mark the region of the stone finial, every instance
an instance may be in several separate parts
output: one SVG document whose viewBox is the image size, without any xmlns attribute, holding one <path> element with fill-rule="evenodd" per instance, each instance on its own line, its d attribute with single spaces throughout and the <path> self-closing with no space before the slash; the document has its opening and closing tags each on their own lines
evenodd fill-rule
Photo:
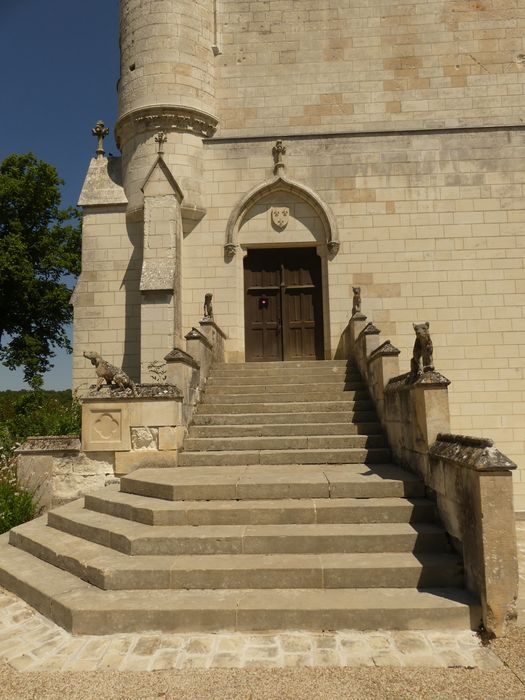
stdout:
<svg viewBox="0 0 525 700">
<path fill-rule="evenodd" d="M 109 135 L 109 128 L 105 127 L 104 122 L 99 120 L 96 125 L 92 130 L 92 135 L 98 138 L 98 146 L 96 152 L 97 158 L 101 158 L 105 156 L 104 143 L 104 138 Z"/>
<path fill-rule="evenodd" d="M 433 353 L 433 346 L 429 331 L 429 322 L 412 325 L 416 335 L 413 351 L 413 355 L 411 359 L 411 374 L 414 378 L 422 375 L 422 373 L 434 372 Z"/>
<path fill-rule="evenodd" d="M 353 317 L 357 313 L 361 313 L 361 287 L 352 287 L 353 291 L 352 315 Z"/>
<path fill-rule="evenodd" d="M 274 146 L 272 150 L 275 165 L 274 168 L 274 173 L 278 176 L 286 167 L 284 161 L 284 157 L 287 151 L 286 146 L 284 145 L 282 140 L 278 140 Z"/>
<path fill-rule="evenodd" d="M 159 131 L 155 138 L 155 142 L 157 143 L 158 147 L 158 154 L 161 155 L 164 153 L 164 145 L 167 141 L 167 136 L 164 131 Z"/>
<path fill-rule="evenodd" d="M 212 300 L 213 300 L 213 293 L 206 293 L 204 303 L 204 313 L 203 318 L 213 320 L 214 317 L 213 312 Z"/>
</svg>

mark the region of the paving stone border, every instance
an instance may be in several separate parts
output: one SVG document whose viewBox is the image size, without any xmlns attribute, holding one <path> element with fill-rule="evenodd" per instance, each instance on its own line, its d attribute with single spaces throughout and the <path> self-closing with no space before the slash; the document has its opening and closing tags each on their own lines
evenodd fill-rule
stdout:
<svg viewBox="0 0 525 700">
<path fill-rule="evenodd" d="M 148 671 L 177 669 L 339 667 L 383 666 L 413 668 L 422 667 L 446 668 L 451 667 L 478 668 L 489 670 L 501 668 L 503 664 L 491 650 L 483 646 L 475 633 L 470 631 L 449 632 L 435 631 L 343 631 L 320 633 L 295 631 L 275 633 L 157 634 L 119 634 L 108 636 L 74 636 L 51 622 L 15 596 L 0 589 L 0 657 L 18 671 L 92 671 L 97 670 Z"/>
</svg>

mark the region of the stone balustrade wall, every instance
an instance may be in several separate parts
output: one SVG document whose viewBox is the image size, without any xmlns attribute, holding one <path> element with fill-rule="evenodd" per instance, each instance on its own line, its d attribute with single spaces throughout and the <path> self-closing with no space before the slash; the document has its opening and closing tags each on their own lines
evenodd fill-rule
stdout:
<svg viewBox="0 0 525 700">
<path fill-rule="evenodd" d="M 466 587 L 481 600 L 484 627 L 490 635 L 505 635 L 516 622 L 516 603 L 518 588 L 518 571 L 512 476 L 516 465 L 495 448 L 491 440 L 451 435 L 448 396 L 449 380 L 434 369 L 414 376 L 411 372 L 400 374 L 399 359 L 400 351 L 387 340 L 383 340 L 379 330 L 361 313 L 353 316 L 345 333 L 343 342 L 367 383 L 380 420 L 387 434 L 395 462 L 422 476 L 428 495 L 435 500 L 440 518 L 450 537 L 452 545 L 463 556 Z"/>
</svg>

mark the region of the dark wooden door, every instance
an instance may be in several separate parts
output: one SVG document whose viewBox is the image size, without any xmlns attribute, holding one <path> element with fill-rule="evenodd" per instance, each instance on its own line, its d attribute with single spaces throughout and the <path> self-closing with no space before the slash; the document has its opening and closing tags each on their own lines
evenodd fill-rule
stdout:
<svg viewBox="0 0 525 700">
<path fill-rule="evenodd" d="M 274 249 L 270 250 L 250 250 L 245 260 L 245 305 L 246 361 L 270 361 L 312 359 L 324 359 L 323 340 L 321 275 L 320 260 L 313 249 Z"/>
</svg>

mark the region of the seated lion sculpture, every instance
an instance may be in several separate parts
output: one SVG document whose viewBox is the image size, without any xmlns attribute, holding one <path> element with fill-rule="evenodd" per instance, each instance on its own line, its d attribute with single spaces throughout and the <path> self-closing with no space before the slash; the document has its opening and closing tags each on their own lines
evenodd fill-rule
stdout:
<svg viewBox="0 0 525 700">
<path fill-rule="evenodd" d="M 98 379 L 96 385 L 96 391 L 99 391 L 106 380 L 107 385 L 114 383 L 122 390 L 131 389 L 133 396 L 137 395 L 135 384 L 123 370 L 107 362 L 97 352 L 84 352 L 83 354 L 86 359 L 90 360 L 92 364 L 96 367 L 96 372 Z"/>
<path fill-rule="evenodd" d="M 434 370 L 433 357 L 433 346 L 429 331 L 429 322 L 418 324 L 413 324 L 416 337 L 413 350 L 413 356 L 411 360 L 411 373 L 415 376 L 419 376 L 424 372 L 429 372 Z"/>
</svg>

